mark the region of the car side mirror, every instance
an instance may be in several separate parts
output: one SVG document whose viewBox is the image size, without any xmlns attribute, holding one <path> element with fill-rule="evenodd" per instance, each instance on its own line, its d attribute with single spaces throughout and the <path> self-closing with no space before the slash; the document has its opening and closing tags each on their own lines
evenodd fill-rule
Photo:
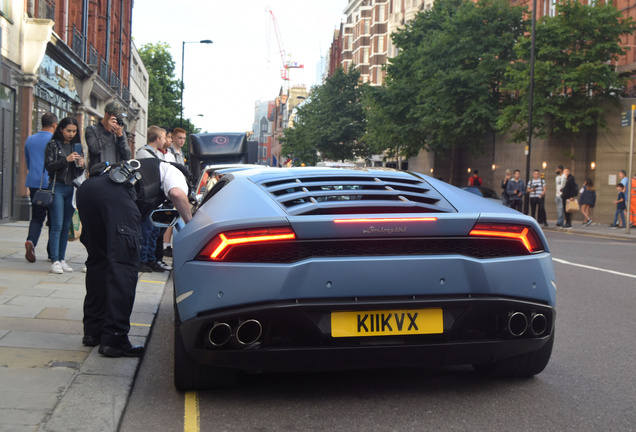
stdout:
<svg viewBox="0 0 636 432">
<path fill-rule="evenodd" d="M 174 227 L 177 223 L 180 217 L 178 211 L 174 209 L 156 209 L 150 214 L 150 219 L 154 226 L 163 228 Z"/>
</svg>

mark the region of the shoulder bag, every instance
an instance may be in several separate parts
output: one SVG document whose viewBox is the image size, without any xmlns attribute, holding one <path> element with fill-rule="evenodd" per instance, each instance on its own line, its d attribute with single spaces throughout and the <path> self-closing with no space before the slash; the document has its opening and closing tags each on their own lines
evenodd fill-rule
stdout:
<svg viewBox="0 0 636 432">
<path fill-rule="evenodd" d="M 53 204 L 54 198 L 54 191 L 57 172 L 55 172 L 53 181 L 52 190 L 42 189 L 43 180 L 45 169 L 45 167 L 43 167 L 42 175 L 40 184 L 40 188 L 34 193 L 32 204 L 38 205 L 44 207 L 49 207 Z"/>
</svg>

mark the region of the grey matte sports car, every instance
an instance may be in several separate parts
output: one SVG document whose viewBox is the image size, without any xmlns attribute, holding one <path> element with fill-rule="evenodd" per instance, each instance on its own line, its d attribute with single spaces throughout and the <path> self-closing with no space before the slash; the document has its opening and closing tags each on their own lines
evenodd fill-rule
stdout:
<svg viewBox="0 0 636 432">
<path fill-rule="evenodd" d="M 238 371 L 253 373 L 276 371 L 323 370 L 469 364 L 482 374 L 499 377 L 529 376 L 540 373 L 549 362 L 554 340 L 556 283 L 551 257 L 544 234 L 534 219 L 427 176 L 415 173 L 369 169 L 308 168 L 229 171 L 204 195 L 191 222 L 175 236 L 174 255 L 175 315 L 175 386 L 182 390 L 231 385 Z"/>
</svg>

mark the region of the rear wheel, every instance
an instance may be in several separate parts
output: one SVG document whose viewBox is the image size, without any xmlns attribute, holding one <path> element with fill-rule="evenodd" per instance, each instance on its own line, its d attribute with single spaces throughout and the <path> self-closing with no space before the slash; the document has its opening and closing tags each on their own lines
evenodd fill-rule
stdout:
<svg viewBox="0 0 636 432">
<path fill-rule="evenodd" d="M 180 329 L 181 321 L 176 307 L 175 306 L 174 335 L 174 384 L 177 389 L 183 391 L 198 390 L 210 388 L 226 388 L 236 386 L 238 371 L 233 369 L 209 367 L 201 365 L 194 361 L 188 354 L 185 349 L 181 335 Z"/>
<path fill-rule="evenodd" d="M 499 360 L 492 364 L 477 364 L 473 365 L 474 370 L 482 375 L 493 378 L 507 378 L 528 377 L 536 375 L 543 371 L 549 361 L 552 352 L 554 340 L 554 335 L 552 335 L 547 343 L 538 351 Z"/>
</svg>

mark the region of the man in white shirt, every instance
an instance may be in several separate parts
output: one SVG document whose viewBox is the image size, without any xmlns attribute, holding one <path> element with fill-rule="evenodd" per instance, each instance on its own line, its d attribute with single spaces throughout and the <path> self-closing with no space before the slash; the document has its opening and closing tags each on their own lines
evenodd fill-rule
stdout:
<svg viewBox="0 0 636 432">
<path fill-rule="evenodd" d="M 562 191 L 565 185 L 566 181 L 566 177 L 563 173 L 564 169 L 562 165 L 558 165 L 556 169 L 556 186 L 555 201 L 557 212 L 557 226 L 562 227 L 564 224 L 564 213 L 563 202 L 561 197 Z"/>
<path fill-rule="evenodd" d="M 164 155 L 157 149 L 163 148 L 166 142 L 166 130 L 157 126 L 151 126 L 148 130 L 148 143 L 144 146 L 139 149 L 136 154 L 136 159 L 152 158 L 152 157 L 164 160 Z"/>
<path fill-rule="evenodd" d="M 546 218 L 545 207 L 545 203 L 544 199 L 546 190 L 545 185 L 545 180 L 540 177 L 540 170 L 535 169 L 532 175 L 532 179 L 528 182 L 527 191 L 529 195 L 530 202 L 531 216 L 546 227 L 548 226 Z"/>
</svg>

